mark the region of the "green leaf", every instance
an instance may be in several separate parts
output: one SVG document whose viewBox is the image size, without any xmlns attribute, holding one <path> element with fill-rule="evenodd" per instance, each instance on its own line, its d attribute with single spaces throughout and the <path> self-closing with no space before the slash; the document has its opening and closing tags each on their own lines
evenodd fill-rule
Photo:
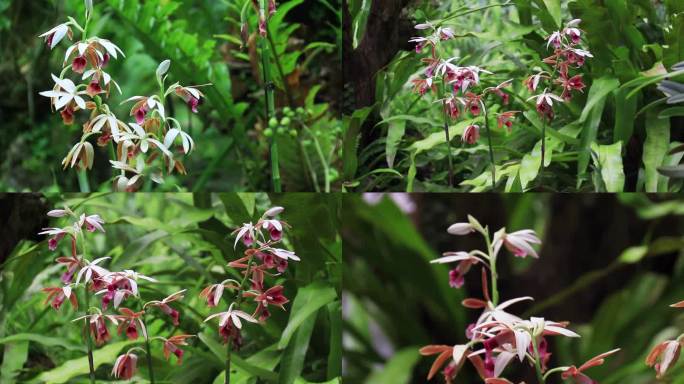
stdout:
<svg viewBox="0 0 684 384">
<path fill-rule="evenodd" d="M 278 352 L 275 344 L 272 345 L 257 352 L 243 361 L 253 366 L 272 371 L 277 365 L 280 360 L 281 354 Z M 252 383 L 251 379 L 259 376 L 255 375 L 244 369 L 241 365 L 233 364 L 231 367 L 231 375 L 230 379 L 232 384 L 245 384 Z M 214 384 L 223 384 L 225 379 L 225 371 L 223 371 L 214 379 Z M 274 374 L 269 381 L 275 381 L 277 378 Z"/>
<path fill-rule="evenodd" d="M 395 115 L 388 118 L 384 119 L 376 124 L 376 126 L 387 123 L 395 121 L 410 121 L 416 124 L 421 125 L 429 125 L 435 127 L 443 127 L 442 123 L 440 123 L 428 118 L 411 115 Z"/>
<path fill-rule="evenodd" d="M 648 112 L 646 115 L 646 138 L 643 147 L 643 154 L 642 158 L 644 166 L 645 175 L 645 183 L 644 188 L 646 192 L 658 192 L 659 177 L 665 177 L 659 175 L 657 169 L 662 166 L 669 148 L 670 134 L 670 123 L 668 119 L 658 119 L 654 112 Z"/>
<path fill-rule="evenodd" d="M 376 370 L 366 379 L 365 384 L 386 383 L 409 383 L 411 380 L 413 368 L 420 358 L 420 355 L 418 351 L 419 347 L 408 347 L 396 352 L 381 370 Z"/>
<path fill-rule="evenodd" d="M 658 116 L 658 118 L 662 119 L 669 118 L 675 116 L 684 116 L 684 107 L 673 107 L 663 110 Z"/>
<path fill-rule="evenodd" d="M 621 141 L 624 143 L 628 143 L 633 133 L 637 107 L 637 98 L 627 98 L 628 89 L 620 88 L 615 91 L 615 124 L 613 134 L 613 142 Z"/>
<path fill-rule="evenodd" d="M 295 332 L 302 323 L 322 307 L 333 301 L 337 296 L 335 289 L 321 282 L 315 282 L 307 286 L 299 289 L 293 303 L 290 316 L 286 327 L 277 346 L 281 349 L 287 346 Z"/>
<path fill-rule="evenodd" d="M 28 357 L 28 341 L 13 341 L 5 344 L 4 348 L 2 365 L 0 367 L 0 382 L 8 384 L 14 384 L 16 376 L 19 374 Z"/>
<path fill-rule="evenodd" d="M 533 181 L 537 176 L 541 167 L 541 140 L 536 143 L 533 149 L 530 153 L 524 155 L 520 165 L 519 173 L 518 173 L 522 189 L 526 188 L 529 182 Z M 546 153 L 546 157 L 550 157 L 550 153 Z"/>
<path fill-rule="evenodd" d="M 0 338 L 0 344 L 2 344 L 19 341 L 30 341 L 38 343 L 48 347 L 54 347 L 56 346 L 75 351 L 86 351 L 85 347 L 73 344 L 66 339 L 58 337 L 29 333 L 19 333 L 4 338 Z"/>
<path fill-rule="evenodd" d="M 132 260 L 137 259 L 150 245 L 159 240 L 168 237 L 169 233 L 163 230 L 157 230 L 146 234 L 141 237 L 137 238 L 128 244 L 120 256 L 112 261 L 111 268 L 116 269 L 130 265 Z"/>
<path fill-rule="evenodd" d="M 561 7 L 560 0 L 543 0 L 546 7 L 547 11 L 556 24 L 560 30 L 562 24 L 561 13 Z"/>
<path fill-rule="evenodd" d="M 400 121 L 398 122 L 392 122 L 389 124 L 386 143 L 386 157 L 387 163 L 391 169 L 394 164 L 394 160 L 401 140 L 404 135 L 406 122 L 404 121 Z"/>
<path fill-rule="evenodd" d="M 648 246 L 643 245 L 641 246 L 636 246 L 630 247 L 624 250 L 619 257 L 619 261 L 626 263 L 635 263 L 640 261 L 643 257 L 647 255 L 648 251 Z"/>
<path fill-rule="evenodd" d="M 253 211 L 254 203 L 254 194 L 232 193 L 221 193 L 217 195 L 223 203 L 226 213 L 235 225 L 240 225 L 252 221 L 252 217 L 246 204 L 246 198 Z"/>
<path fill-rule="evenodd" d="M 370 106 L 354 111 L 353 116 L 345 116 L 343 119 L 343 124 L 345 128 L 343 143 L 343 174 L 345 180 L 352 180 L 356 173 L 358 165 L 357 151 L 358 141 L 362 124 L 374 108 Z"/>
<path fill-rule="evenodd" d="M 39 381 L 58 384 L 68 382 L 73 378 L 80 375 L 84 375 L 89 373 L 89 365 L 87 355 L 79 358 L 67 361 L 58 367 L 40 374 L 36 379 Z M 137 342 L 133 341 L 123 341 L 109 344 L 93 352 L 94 366 L 96 370 L 101 364 L 113 364 L 122 349 Z"/>
<path fill-rule="evenodd" d="M 585 122 L 589 115 L 589 114 L 595 106 L 604 101 L 608 94 L 614 90 L 620 85 L 619 80 L 609 77 L 605 77 L 594 80 L 588 95 L 587 101 L 580 117 L 580 122 Z"/>
<path fill-rule="evenodd" d="M 292 384 L 300 375 L 303 368 L 306 355 L 313 330 L 316 323 L 316 315 L 307 317 L 297 329 L 294 336 L 291 340 L 282 354 L 279 375 L 278 384 Z"/>
<path fill-rule="evenodd" d="M 330 346 L 328 358 L 327 373 L 327 378 L 331 381 L 342 374 L 342 359 L 343 355 L 342 348 L 342 318 L 341 301 L 336 301 L 327 305 L 328 314 L 330 326 Z"/>
<path fill-rule="evenodd" d="M 594 160 L 598 162 L 597 166 L 600 170 L 601 176 L 607 192 L 615 193 L 616 192 L 622 192 L 624 188 L 625 177 L 622 160 L 622 142 L 618 142 L 610 145 L 598 145 L 594 143 L 592 145 L 592 150 L 596 153 L 599 158 Z"/>
<path fill-rule="evenodd" d="M 581 134 L 581 144 L 580 153 L 578 157 L 578 176 L 583 175 L 590 161 L 590 146 L 596 139 L 599 126 L 605 105 L 607 95 L 619 86 L 619 80 L 612 78 L 604 77 L 594 81 L 589 92 L 587 102 L 580 117 L 579 122 L 584 124 Z M 578 184 L 582 180 L 578 178 Z"/>
<path fill-rule="evenodd" d="M 256 376 L 268 381 L 274 381 L 277 379 L 277 375 L 273 371 L 269 370 L 262 366 L 257 362 L 253 364 L 239 357 L 236 353 L 231 353 L 231 364 L 241 369 L 254 376 Z M 213 354 L 217 357 L 218 361 L 224 362 L 226 358 L 226 350 L 225 346 L 219 343 L 214 337 L 204 332 L 198 333 L 198 337 L 209 349 Z"/>
</svg>

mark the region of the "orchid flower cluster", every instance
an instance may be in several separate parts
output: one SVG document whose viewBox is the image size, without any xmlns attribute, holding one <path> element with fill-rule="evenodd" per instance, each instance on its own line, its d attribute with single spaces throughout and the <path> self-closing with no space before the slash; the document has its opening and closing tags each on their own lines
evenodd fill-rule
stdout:
<svg viewBox="0 0 684 384">
<path fill-rule="evenodd" d="M 435 84 L 441 83 L 444 87 L 444 98 L 440 100 L 443 104 L 446 115 L 452 119 L 458 119 L 462 113 L 469 113 L 474 119 L 487 109 L 483 101 L 488 94 L 494 94 L 501 98 L 502 104 L 507 105 L 511 96 L 502 90 L 511 84 L 513 80 L 508 80 L 494 87 L 481 88 L 479 92 L 473 92 L 480 85 L 480 73 L 489 74 L 493 73 L 476 66 L 461 67 L 453 63 L 460 59 L 456 57 L 442 59 L 439 54 L 441 50 L 440 45 L 443 41 L 454 39 L 456 35 L 450 27 L 436 27 L 429 23 L 415 25 L 418 30 L 432 29 L 433 33 L 426 37 L 414 37 L 408 41 L 416 43 L 416 52 L 420 54 L 427 46 L 430 51 L 430 57 L 421 59 L 426 65 L 423 71 L 424 76 L 412 80 L 416 92 L 423 96 L 430 88 L 434 93 L 439 93 Z M 463 133 L 463 141 L 472 144 L 476 143 L 480 136 L 480 129 L 479 125 L 471 124 Z M 510 129 L 512 125 L 512 119 L 518 111 L 509 111 L 497 115 L 497 123 L 499 128 L 505 126 Z"/>
<path fill-rule="evenodd" d="M 218 331 L 224 344 L 227 344 L 227 364 L 229 364 L 231 349 L 239 350 L 242 344 L 242 332 L 243 321 L 251 323 L 264 323 L 271 315 L 268 307 L 273 306 L 285 310 L 284 305 L 290 301 L 283 295 L 284 286 L 280 285 L 267 287 L 265 283 L 265 275 L 277 277 L 285 272 L 290 261 L 299 261 L 300 259 L 294 252 L 277 247 L 283 240 L 283 233 L 289 226 L 286 222 L 275 218 L 285 209 L 281 207 L 274 207 L 265 211 L 262 217 L 255 223 L 245 223 L 232 233 L 235 237 L 234 249 L 240 241 L 247 248 L 244 252 L 244 256 L 229 263 L 229 267 L 241 270 L 242 278 L 240 282 L 234 279 L 226 279 L 219 283 L 210 285 L 201 291 L 200 296 L 205 299 L 208 307 L 213 308 L 218 306 L 226 288 L 235 292 L 226 311 L 215 313 L 206 318 L 204 322 L 219 317 Z M 256 306 L 251 314 L 242 310 L 243 299 L 250 299 Z M 230 372 L 227 366 L 226 372 Z"/>
<path fill-rule="evenodd" d="M 426 47 L 431 55 L 420 60 L 426 65 L 420 76 L 411 80 L 415 92 L 422 96 L 429 90 L 443 97 L 435 102 L 441 102 L 444 110 L 444 130 L 449 144 L 448 129 L 450 120 L 456 120 L 469 114 L 473 122 L 462 132 L 462 141 L 471 145 L 477 143 L 480 137 L 480 126 L 474 122 L 482 115 L 484 125 L 489 136 L 489 125 L 487 109 L 485 101 L 488 96 L 493 94 L 500 98 L 503 105 L 508 105 L 511 96 L 503 90 L 512 83 L 512 79 L 505 81 L 496 86 L 490 87 L 484 87 L 481 83 L 480 74 L 492 75 L 493 73 L 477 66 L 459 66 L 455 64 L 459 59 L 458 57 L 444 58 L 442 52 L 442 42 L 457 38 L 451 27 L 438 27 L 429 22 L 415 25 L 416 30 L 430 30 L 431 34 L 425 37 L 413 37 L 408 41 L 416 44 L 416 53 L 421 53 Z M 505 127 L 510 130 L 513 124 L 513 120 L 518 111 L 506 111 L 497 114 L 497 124 L 499 128 Z M 490 159 L 494 168 L 493 152 L 491 144 L 491 136 L 489 139 Z"/>
<path fill-rule="evenodd" d="M 509 307 L 522 301 L 533 300 L 532 297 L 519 297 L 500 302 L 497 282 L 496 261 L 503 247 L 516 257 L 539 257 L 533 246 L 542 243 L 534 231 L 528 229 L 508 233 L 504 227 L 491 236 L 488 227 L 483 227 L 473 216 L 468 216 L 468 222 L 456 223 L 447 228 L 448 233 L 461 236 L 476 233 L 482 235 L 486 244 L 486 250 L 447 252 L 431 263 L 448 264 L 457 263 L 449 272 L 449 285 L 457 289 L 464 285 L 464 276 L 474 266 L 481 265 L 483 298 L 468 298 L 462 301 L 463 307 L 482 311 L 476 321 L 468 326 L 465 332 L 467 342 L 456 345 L 429 345 L 419 350 L 422 355 L 438 355 L 428 374 L 429 381 L 441 370 L 447 384 L 454 383 L 459 371 L 468 359 L 486 384 L 508 384 L 513 383 L 503 376 L 505 369 L 516 360 L 522 363 L 526 362 L 535 367 L 538 383 L 543 384 L 552 373 L 559 373 L 562 379 L 582 384 L 595 383 L 584 373 L 587 369 L 604 363 L 604 359 L 620 350 L 615 349 L 597 356 L 580 366 L 562 366 L 549 369 L 547 365 L 551 354 L 548 349 L 547 338 L 557 336 L 576 338 L 581 336 L 568 328 L 568 322 L 557 322 L 538 317 L 524 319 L 508 312 Z M 491 278 L 491 297 L 488 280 L 487 271 Z"/>
<path fill-rule="evenodd" d="M 164 106 L 165 99 L 172 94 L 181 98 L 195 114 L 204 97 L 196 86 L 182 86 L 178 82 L 166 88 L 165 83 L 170 65 L 169 59 L 162 62 L 155 71 L 160 93 L 148 96 L 133 96 L 122 103 L 134 102 L 129 114 L 136 121 L 127 123 L 119 119 L 108 104 L 112 84 L 121 95 L 121 88 L 106 70 L 111 59 L 117 59 L 125 56 L 121 49 L 111 41 L 95 36 L 88 36 L 88 27 L 93 14 L 92 1 L 86 1 L 85 25 L 81 26 L 74 18 L 69 17 L 67 22 L 61 24 L 40 35 L 52 51 L 61 41 L 71 40 L 72 44 L 67 48 L 60 76 L 51 75 L 55 84 L 52 90 L 40 92 L 41 96 L 50 97 L 52 107 L 60 112 L 64 125 L 73 125 L 79 111 L 88 112 L 80 140 L 71 148 L 62 162 L 64 168 L 70 167 L 84 170 L 92 168 L 95 155 L 93 145 L 88 140 L 95 136 L 97 145 L 102 147 L 111 146 L 110 165 L 121 173 L 115 177 L 113 188 L 118 191 L 135 191 L 141 187 L 146 176 L 156 183 L 163 183 L 163 173 L 171 174 L 175 170 L 182 174 L 186 173 L 180 154 L 187 155 L 194 149 L 194 141 L 175 118 L 167 116 Z M 81 39 L 74 42 L 74 30 L 81 32 Z M 181 143 L 177 152 L 172 148 L 175 142 Z M 70 71 L 75 77 L 75 81 L 67 77 Z M 154 162 L 156 158 L 162 158 L 159 165 Z"/>
<path fill-rule="evenodd" d="M 647 356 L 646 363 L 649 367 L 653 367 L 656 372 L 656 376 L 659 380 L 664 377 L 669 369 L 678 361 L 684 341 L 684 333 L 681 333 L 676 339 L 663 341 L 654 347 Z M 684 301 L 680 301 L 680 302 L 670 305 L 670 307 L 677 308 L 684 308 Z"/>
<path fill-rule="evenodd" d="M 581 47 L 582 39 L 582 30 L 578 28 L 582 20 L 574 19 L 566 24 L 562 30 L 553 32 L 547 39 L 547 49 L 553 47 L 554 53 L 542 61 L 553 68 L 551 72 L 541 70 L 524 81 L 527 88 L 533 93 L 542 88 L 542 84 L 546 85 L 542 93 L 531 97 L 529 100 L 535 99 L 537 111 L 544 121 L 552 121 L 554 117 L 553 102 L 566 102 L 572 99 L 574 91 L 582 92 L 585 87 L 582 74 L 571 75 L 571 69 L 580 69 L 584 64 L 586 59 L 594 57 L 591 53 Z M 560 96 L 553 92 L 560 92 Z"/>
<path fill-rule="evenodd" d="M 118 357 L 114 363 L 112 374 L 115 378 L 130 379 L 136 374 L 138 356 L 132 351 L 139 350 L 147 354 L 148 364 L 151 360 L 149 344 L 152 339 L 162 341 L 164 356 L 168 360 L 173 353 L 180 365 L 184 352 L 180 347 L 188 344 L 185 340 L 193 336 L 181 334 L 166 338 L 158 336 L 149 338 L 145 321 L 145 313 L 155 307 L 168 317 L 176 328 L 179 324 L 180 312 L 169 304 L 184 298 L 185 289 L 175 293 L 161 300 L 155 300 L 143 303 L 139 295 L 138 284 L 143 281 L 153 283 L 158 281 L 132 270 L 110 271 L 100 265 L 107 257 L 98 258 L 91 261 L 86 258 L 85 232 L 105 232 L 104 222 L 99 215 L 75 214 L 69 207 L 48 211 L 49 217 L 74 219 L 71 224 L 62 228 L 46 228 L 38 234 L 49 235 L 48 245 L 50 250 L 55 251 L 62 240 L 66 238 L 71 239 L 70 256 L 57 257 L 56 262 L 67 269 L 61 277 L 62 286 L 42 288 L 47 295 L 45 303 L 49 303 L 55 310 L 59 310 L 64 301 L 68 299 L 74 310 L 78 309 L 77 289 L 82 287 L 86 305 L 85 314 L 73 320 L 74 322 L 83 321 L 85 327 L 89 330 L 87 340 L 91 377 L 94 381 L 94 368 L 92 358 L 92 340 L 98 347 L 112 339 L 107 324 L 112 324 L 117 327 L 117 334 L 125 333 L 128 340 L 137 340 L 141 332 L 147 348 L 133 347 L 126 353 Z M 129 298 L 136 298 L 142 309 L 138 312 L 121 305 Z M 91 294 L 101 297 L 100 307 L 89 307 Z M 112 311 L 118 309 L 118 313 L 106 313 L 111 303 L 113 307 Z M 154 382 L 153 374 L 150 366 L 150 380 Z M 79 244 L 82 253 L 78 254 Z"/>
</svg>

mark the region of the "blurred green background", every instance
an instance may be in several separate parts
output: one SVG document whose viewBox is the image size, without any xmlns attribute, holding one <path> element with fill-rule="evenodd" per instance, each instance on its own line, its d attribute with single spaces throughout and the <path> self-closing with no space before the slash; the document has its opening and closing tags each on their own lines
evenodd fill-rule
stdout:
<svg viewBox="0 0 684 384">
<path fill-rule="evenodd" d="M 465 329 L 481 312 L 463 308 L 460 303 L 464 297 L 482 297 L 479 268 L 474 268 L 466 277 L 466 284 L 460 290 L 448 286 L 448 266 L 428 263 L 446 251 L 467 251 L 484 247 L 480 236 L 453 236 L 445 230 L 451 223 L 464 221 L 469 213 L 493 231 L 505 226 L 509 232 L 530 228 L 536 230 L 543 242 L 539 259 L 518 259 L 503 250 L 498 262 L 499 286 L 502 300 L 529 295 L 536 301 L 516 304 L 509 312 L 523 317 L 538 316 L 557 321 L 571 321 L 570 328 L 582 335 L 580 339 L 548 337 L 553 355 L 549 366 L 580 365 L 597 354 L 619 347 L 623 351 L 607 360 L 606 365 L 590 369 L 587 374 L 602 384 L 621 383 L 635 384 L 656 383 L 655 372 L 644 364 L 645 356 L 656 342 L 674 338 L 684 330 L 684 312 L 668 306 L 684 298 L 684 200 L 677 196 L 632 194 L 614 195 L 515 194 L 507 195 L 486 194 L 475 196 L 460 194 L 395 194 L 399 206 L 387 196 L 371 206 L 359 195 L 345 195 L 343 203 L 344 279 L 344 382 L 374 384 L 424 383 L 435 356 L 421 357 L 417 349 L 428 344 L 459 344 L 465 342 Z M 513 362 L 505 375 L 512 381 L 536 382 L 532 368 Z M 679 362 L 663 382 L 684 383 L 684 364 Z M 479 382 L 473 367 L 467 364 L 455 382 L 466 383 Z M 551 377 L 549 383 L 561 383 L 560 377 Z M 442 382 L 441 374 L 431 382 Z M 398 206 L 413 212 L 403 213 Z"/>
<path fill-rule="evenodd" d="M 170 177 L 160 190 L 259 191 L 270 189 L 268 169 L 268 139 L 265 135 L 263 88 L 254 41 L 240 50 L 240 11 L 249 0 L 95 0 L 95 13 L 91 28 L 92 33 L 118 44 L 126 55 L 126 59 L 112 60 L 106 69 L 120 85 L 124 94 L 113 93 L 109 103 L 121 121 L 129 122 L 130 104 L 118 105 L 127 97 L 154 93 L 157 88 L 154 73 L 159 61 L 171 59 L 170 81 L 191 85 L 213 83 L 212 87 L 205 87 L 206 101 L 194 115 L 179 98 L 169 98 L 166 109 L 175 115 L 196 142 L 196 149 L 185 163 L 189 175 Z M 53 87 L 50 73 L 59 74 L 67 44 L 63 41 L 51 53 L 39 35 L 71 16 L 83 23 L 84 0 L 48 0 L 20 1 L 0 0 L 0 127 L 0 149 L 0 191 L 79 191 L 75 170 L 62 171 L 60 162 L 80 136 L 82 120 L 71 126 L 64 126 L 59 115 L 50 111 L 49 99 L 37 94 Z M 310 129 L 311 135 L 298 124 L 283 125 L 280 154 L 284 186 L 289 191 L 314 191 L 323 182 L 325 169 L 333 169 L 340 153 L 336 132 L 341 129 L 337 117 L 339 70 L 339 7 L 334 0 L 288 0 L 278 2 L 278 10 L 270 22 L 271 42 L 278 53 L 282 77 L 274 61 L 271 77 L 275 83 L 277 116 L 280 121 L 299 106 L 305 110 L 303 121 Z M 106 151 L 96 146 L 95 166 L 89 174 L 91 190 L 110 190 L 112 173 Z M 248 5 L 249 33 L 255 33 L 257 22 L 256 12 Z M 321 144 L 321 157 L 313 144 L 314 138 Z"/>
<path fill-rule="evenodd" d="M 66 304 L 57 312 L 44 302 L 46 296 L 39 290 L 46 286 L 58 286 L 63 267 L 55 264 L 53 259 L 68 253 L 69 241 L 63 241 L 56 252 L 48 251 L 47 237 L 36 235 L 42 227 L 68 224 L 44 215 L 49 210 L 66 204 L 78 213 L 100 214 L 105 221 L 106 233 L 87 234 L 89 259 L 110 256 L 102 265 L 113 270 L 131 269 L 159 280 L 156 284 L 139 283 L 141 297 L 145 300 L 158 300 L 182 289 L 187 289 L 186 298 L 171 305 L 181 311 L 180 324 L 176 330 L 164 316 L 148 316 L 149 335 L 192 334 L 199 336 L 188 341 L 182 365 L 164 361 L 160 342 L 152 342 L 153 365 L 156 379 L 161 383 L 223 383 L 225 347 L 218 343 L 217 322 L 202 323 L 209 314 L 227 310 L 228 302 L 225 297 L 216 309 L 209 308 L 199 294 L 205 286 L 241 276 L 237 270 L 225 267 L 228 262 L 243 255 L 234 249 L 231 231 L 245 222 L 258 219 L 267 207 L 279 205 L 286 209 L 280 216 L 293 227 L 286 234 L 285 246 L 300 256 L 301 262 L 293 262 L 282 276 L 266 278 L 268 285 L 283 284 L 289 301 L 284 312 L 274 307 L 270 319 L 262 326 L 249 324 L 243 328 L 243 348 L 234 354 L 232 382 L 251 384 L 264 382 L 281 384 L 338 383 L 341 372 L 341 239 L 338 233 L 340 197 L 335 195 L 299 194 L 278 195 L 254 194 L 117 194 L 83 195 L 0 194 L 0 221 L 5 229 L 0 245 L 0 383 L 26 382 L 73 383 L 87 382 L 88 366 L 80 327 L 71 321 L 82 314 L 83 302 L 77 314 Z M 132 346 L 110 326 L 112 340 L 94 352 L 95 360 L 102 359 L 97 371 L 97 382 L 115 381 L 110 374 L 116 356 Z M 143 355 L 138 362 L 139 375 L 135 382 L 146 382 L 147 372 Z"/>
</svg>

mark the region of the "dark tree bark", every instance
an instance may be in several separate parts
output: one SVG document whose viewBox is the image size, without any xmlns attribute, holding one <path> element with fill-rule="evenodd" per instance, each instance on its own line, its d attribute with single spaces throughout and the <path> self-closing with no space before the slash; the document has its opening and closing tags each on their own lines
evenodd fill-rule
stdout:
<svg viewBox="0 0 684 384">
<path fill-rule="evenodd" d="M 0 238 L 0 263 L 4 262 L 10 253 L 21 240 L 26 239 L 33 239 L 37 241 L 41 240 L 37 234 L 47 223 L 46 213 L 49 209 L 48 203 L 41 194 L 26 193 L 18 194 L 10 193 L 0 194 L 0 227 L 3 228 Z"/>
<path fill-rule="evenodd" d="M 345 113 L 350 113 L 354 110 L 370 106 L 375 103 L 376 75 L 400 50 L 411 50 L 408 40 L 413 32 L 413 24 L 408 18 L 402 18 L 402 11 L 409 4 L 410 0 L 372 0 L 364 35 L 357 47 L 353 50 L 353 43 L 352 18 L 349 12 L 347 1 L 343 0 L 343 74 L 345 101 L 343 108 Z M 377 119 L 376 115 L 367 120 L 362 131 L 360 143 L 362 147 L 373 141 L 374 137 L 370 137 L 371 129 Z"/>
</svg>

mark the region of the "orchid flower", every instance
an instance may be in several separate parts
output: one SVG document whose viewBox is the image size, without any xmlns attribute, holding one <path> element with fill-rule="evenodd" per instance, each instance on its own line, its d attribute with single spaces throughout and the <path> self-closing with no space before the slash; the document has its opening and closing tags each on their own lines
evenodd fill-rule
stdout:
<svg viewBox="0 0 684 384">
<path fill-rule="evenodd" d="M 53 90 L 40 92 L 40 95 L 51 98 L 54 106 L 56 110 L 60 110 L 72 101 L 81 109 L 86 109 L 86 104 L 84 99 L 80 95 L 86 94 L 86 91 L 77 91 L 76 85 L 69 79 L 61 79 L 52 74 L 52 78 L 56 85 Z"/>
</svg>

